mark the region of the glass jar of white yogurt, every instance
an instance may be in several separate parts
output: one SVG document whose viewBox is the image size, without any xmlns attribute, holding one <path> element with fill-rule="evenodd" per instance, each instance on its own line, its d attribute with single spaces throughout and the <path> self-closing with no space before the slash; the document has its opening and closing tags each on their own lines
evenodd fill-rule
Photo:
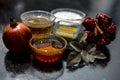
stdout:
<svg viewBox="0 0 120 80">
<path fill-rule="evenodd" d="M 79 10 L 67 8 L 58 8 L 60 9 L 55 9 L 51 11 L 52 15 L 53 13 L 56 18 L 55 22 L 55 26 L 53 27 L 53 31 L 52 32 L 56 35 L 62 36 L 69 39 L 76 39 L 78 35 L 82 29 L 82 25 L 81 25 L 84 20 L 84 19 L 86 15 L 85 13 Z"/>
</svg>

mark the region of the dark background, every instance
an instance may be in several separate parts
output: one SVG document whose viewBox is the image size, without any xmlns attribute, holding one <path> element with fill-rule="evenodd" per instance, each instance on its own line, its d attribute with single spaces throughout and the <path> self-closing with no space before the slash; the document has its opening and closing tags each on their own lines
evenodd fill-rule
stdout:
<svg viewBox="0 0 120 80">
<path fill-rule="evenodd" d="M 102 62 L 102 64 L 95 65 L 94 67 L 89 65 L 71 72 L 69 72 L 68 68 L 67 70 L 64 62 L 63 70 L 64 68 L 64 72 L 63 75 L 57 80 L 119 80 L 120 78 L 120 33 L 119 35 L 120 29 L 120 0 L 0 0 L 0 30 L 1 28 L 0 35 L 0 80 L 38 80 L 40 79 L 32 78 L 30 76 L 29 70 L 27 74 L 24 71 L 29 65 L 30 64 L 25 64 L 21 66 L 18 66 L 22 64 L 17 64 L 17 67 L 14 63 L 14 66 L 9 63 L 9 58 L 7 59 L 8 63 L 8 65 L 5 64 L 7 54 L 9 53 L 2 42 L 2 30 L 4 27 L 7 22 L 8 24 L 8 16 L 12 16 L 18 20 L 18 21 L 22 21 L 20 19 L 20 14 L 25 11 L 34 10 L 41 10 L 50 11 L 57 8 L 71 8 L 80 10 L 84 12 L 88 15 L 94 17 L 95 17 L 97 13 L 105 13 L 111 16 L 113 19 L 114 25 L 115 23 L 117 27 L 117 31 L 116 38 L 112 43 L 107 46 L 105 47 L 107 47 L 106 52 L 108 49 L 109 55 L 109 60 L 106 62 Z M 14 75 L 10 76 L 10 73 L 14 73 Z M 17 68 L 17 70 L 16 71 L 16 66 Z M 24 70 L 23 71 L 19 71 L 22 70 Z M 13 67 L 8 67 L 11 66 Z M 103 64 L 104 63 L 106 64 Z M 25 74 L 27 75 L 24 75 Z"/>
<path fill-rule="evenodd" d="M 57 8 L 71 8 L 80 10 L 91 16 L 94 16 L 94 18 L 96 14 L 100 12 L 103 12 L 108 14 L 115 17 L 113 19 L 116 17 L 113 15 L 118 15 L 119 13 L 118 14 L 119 4 L 119 0 L 92 0 L 93 1 L 89 0 L 73 0 L 75 1 L 71 0 L 11 0 L 13 1 L 9 0 L 0 0 L 0 19 L 1 17 L 0 22 L 2 23 L 6 23 L 8 19 L 7 20 L 8 16 L 12 16 L 18 19 L 20 19 L 20 14 L 25 11 L 34 10 L 43 10 L 50 11 Z"/>
</svg>

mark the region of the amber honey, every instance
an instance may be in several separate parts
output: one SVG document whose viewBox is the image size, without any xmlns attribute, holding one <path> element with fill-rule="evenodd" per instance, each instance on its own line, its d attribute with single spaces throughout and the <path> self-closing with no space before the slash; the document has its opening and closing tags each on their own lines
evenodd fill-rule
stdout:
<svg viewBox="0 0 120 80">
<path fill-rule="evenodd" d="M 32 49 L 32 53 L 34 57 L 38 60 L 42 62 L 49 62 L 49 63 L 57 61 L 59 58 L 60 60 L 60 58 L 64 52 L 65 48 L 66 48 L 67 42 L 64 38 L 53 35 L 49 35 L 51 36 L 43 39 L 39 39 L 33 38 L 29 41 L 29 43 Z"/>
<path fill-rule="evenodd" d="M 51 46 L 45 46 L 40 48 L 39 49 L 39 50 L 41 54 L 39 54 L 33 53 L 34 56 L 39 60 L 45 62 L 53 62 L 57 60 L 61 57 L 61 53 L 60 55 L 61 51 L 60 53 L 59 50 L 56 49 Z M 47 54 L 46 52 L 47 50 Z"/>
</svg>

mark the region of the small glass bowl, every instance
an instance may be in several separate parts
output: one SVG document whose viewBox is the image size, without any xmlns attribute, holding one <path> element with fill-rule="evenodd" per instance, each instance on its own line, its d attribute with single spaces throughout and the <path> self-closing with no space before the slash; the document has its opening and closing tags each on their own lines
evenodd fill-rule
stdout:
<svg viewBox="0 0 120 80">
<path fill-rule="evenodd" d="M 49 12 L 40 10 L 31 10 L 33 11 L 29 11 L 23 12 L 20 16 L 20 17 L 23 23 L 25 23 L 30 29 L 32 33 L 32 37 L 44 38 L 45 37 L 51 34 L 55 19 L 55 16 Z"/>
<path fill-rule="evenodd" d="M 76 39 L 78 35 L 82 29 L 82 25 L 81 25 L 84 20 L 84 19 L 86 16 L 87 15 L 83 12 L 79 10 L 67 8 L 57 8 L 59 9 L 55 9 L 51 11 L 52 15 L 53 13 L 56 18 L 55 20 L 55 24 L 53 28 L 53 32 L 52 30 L 53 34 L 54 34 L 62 36 L 66 38 L 72 39 Z"/>
<path fill-rule="evenodd" d="M 56 36 L 52 34 L 47 37 L 42 39 L 35 38 L 35 37 L 30 39 L 29 44 L 31 48 L 33 56 L 38 60 L 42 62 L 48 62 L 49 63 L 54 62 L 60 59 L 60 58 L 64 52 L 64 50 L 65 50 L 67 45 L 67 41 L 62 37 Z"/>
</svg>

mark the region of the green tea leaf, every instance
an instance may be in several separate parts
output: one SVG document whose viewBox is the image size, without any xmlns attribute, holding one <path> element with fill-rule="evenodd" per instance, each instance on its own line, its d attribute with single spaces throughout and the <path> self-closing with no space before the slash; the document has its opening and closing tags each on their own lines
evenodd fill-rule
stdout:
<svg viewBox="0 0 120 80">
<path fill-rule="evenodd" d="M 70 45 L 75 51 L 80 52 L 82 49 L 82 45 L 81 45 L 76 41 L 72 41 L 71 40 Z"/>
<path fill-rule="evenodd" d="M 92 55 L 88 54 L 87 53 L 87 57 L 90 63 L 91 61 L 92 63 L 96 60 L 95 59 Z"/>
<path fill-rule="evenodd" d="M 88 53 L 86 51 L 82 50 L 81 53 L 80 53 L 83 60 L 84 61 L 87 63 L 89 63 L 89 59 L 87 57 Z"/>
<path fill-rule="evenodd" d="M 79 43 L 84 42 L 86 42 L 87 37 L 87 33 L 83 32 L 81 32 L 78 36 L 78 41 Z"/>
<path fill-rule="evenodd" d="M 67 62 L 67 66 L 73 66 L 77 64 L 78 65 L 80 63 L 81 59 L 81 55 L 78 53 L 74 51 L 72 52 L 68 55 Z"/>
<path fill-rule="evenodd" d="M 94 44 L 89 44 L 86 49 L 87 52 L 90 53 L 96 50 L 96 44 L 92 43 Z"/>
<path fill-rule="evenodd" d="M 97 59 L 105 59 L 108 58 L 104 55 L 105 54 L 99 51 L 95 51 L 91 53 L 92 56 Z"/>
</svg>

